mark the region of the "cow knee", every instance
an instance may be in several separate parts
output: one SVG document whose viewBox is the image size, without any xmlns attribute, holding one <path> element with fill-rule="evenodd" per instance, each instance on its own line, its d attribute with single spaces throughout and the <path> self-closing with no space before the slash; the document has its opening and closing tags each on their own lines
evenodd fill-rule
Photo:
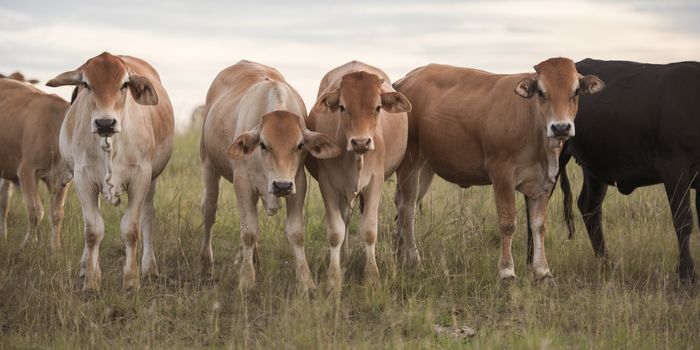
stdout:
<svg viewBox="0 0 700 350">
<path fill-rule="evenodd" d="M 244 231 L 242 232 L 241 233 L 241 240 L 245 248 L 246 247 L 251 247 L 255 245 L 257 240 L 257 235 L 253 232 L 248 231 Z"/>
<path fill-rule="evenodd" d="M 515 222 L 500 222 L 499 227 L 503 235 L 512 236 L 515 230 Z"/>
<path fill-rule="evenodd" d="M 367 245 L 371 245 L 375 244 L 377 236 L 377 232 L 374 230 L 367 230 L 364 234 L 364 238 L 365 242 Z"/>
<path fill-rule="evenodd" d="M 341 245 L 344 239 L 344 235 L 342 233 L 336 232 L 331 232 L 333 233 L 329 233 L 328 238 L 329 243 L 332 248 L 333 248 L 337 247 Z"/>
</svg>

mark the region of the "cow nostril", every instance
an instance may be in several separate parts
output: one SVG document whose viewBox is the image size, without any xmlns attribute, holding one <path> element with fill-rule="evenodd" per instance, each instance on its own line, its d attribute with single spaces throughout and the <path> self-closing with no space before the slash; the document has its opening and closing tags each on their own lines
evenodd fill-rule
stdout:
<svg viewBox="0 0 700 350">
<path fill-rule="evenodd" d="M 571 124 L 567 123 L 565 126 L 565 131 L 570 131 L 571 129 Z"/>
<path fill-rule="evenodd" d="M 111 122 L 110 126 L 113 126 L 111 127 L 115 126 L 117 121 L 115 120 L 117 119 L 112 119 Z"/>
</svg>

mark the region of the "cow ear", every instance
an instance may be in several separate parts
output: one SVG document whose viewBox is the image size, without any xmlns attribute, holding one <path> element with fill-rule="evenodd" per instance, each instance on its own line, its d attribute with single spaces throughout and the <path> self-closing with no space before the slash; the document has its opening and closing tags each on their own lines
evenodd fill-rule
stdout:
<svg viewBox="0 0 700 350">
<path fill-rule="evenodd" d="M 411 104 L 406 97 L 402 94 L 398 92 L 383 92 L 381 95 L 381 108 L 390 113 L 395 113 L 410 112 L 412 108 Z"/>
<path fill-rule="evenodd" d="M 537 80 L 530 78 L 524 78 L 517 84 L 514 90 L 515 93 L 520 96 L 528 99 L 534 96 L 536 92 L 537 88 Z"/>
<path fill-rule="evenodd" d="M 3 74 L 1 73 L 0 73 L 0 79 L 5 78 L 7 77 Z"/>
<path fill-rule="evenodd" d="M 82 71 L 82 67 L 72 71 L 65 72 L 48 81 L 45 86 L 54 87 L 69 85 L 78 85 L 81 83 Z"/>
<path fill-rule="evenodd" d="M 304 133 L 303 140 L 304 146 L 315 158 L 323 159 L 332 158 L 338 156 L 341 152 L 340 148 L 330 137 L 325 134 L 307 130 Z"/>
<path fill-rule="evenodd" d="M 580 78 L 579 83 L 580 90 L 582 94 L 594 94 L 604 89 L 605 85 L 601 79 L 594 75 L 588 75 Z"/>
<path fill-rule="evenodd" d="M 35 79 L 31 79 L 27 81 L 28 83 L 33 85 L 39 83 L 39 80 Z"/>
<path fill-rule="evenodd" d="M 145 77 L 135 74 L 131 74 L 129 78 L 129 82 L 128 86 L 131 92 L 133 97 L 136 102 L 142 105 L 154 105 L 158 104 L 159 99 L 154 87 L 150 81 L 150 80 Z"/>
<path fill-rule="evenodd" d="M 318 113 L 324 113 L 324 114 L 336 112 L 340 107 L 340 93 L 336 90 L 337 91 L 328 92 L 319 97 L 312 109 L 313 112 Z"/>
<path fill-rule="evenodd" d="M 242 159 L 246 156 L 251 154 L 255 149 L 259 143 L 260 137 L 259 133 L 257 128 L 254 130 L 240 134 L 234 141 L 226 150 L 226 155 L 230 158 L 236 160 Z"/>
</svg>

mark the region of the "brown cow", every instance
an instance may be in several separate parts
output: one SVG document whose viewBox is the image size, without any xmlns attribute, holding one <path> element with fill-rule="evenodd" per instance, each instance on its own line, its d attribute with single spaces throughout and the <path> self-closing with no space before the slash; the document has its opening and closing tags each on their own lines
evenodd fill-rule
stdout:
<svg viewBox="0 0 700 350">
<path fill-rule="evenodd" d="M 69 106 L 68 102 L 55 95 L 45 93 L 30 85 L 14 80 L 0 79 L 0 126 L 0 171 L 0 235 L 7 237 L 7 217 L 13 182 L 20 187 L 27 208 L 29 227 L 22 243 L 23 246 L 32 240 L 36 240 L 38 224 L 43 219 L 44 211 L 37 187 L 39 179 L 44 182 L 52 194 L 52 232 L 51 247 L 55 249 L 60 246 L 60 228 L 63 217 L 64 203 L 68 184 L 72 177 L 59 152 L 59 132 L 66 112 Z"/>
<path fill-rule="evenodd" d="M 211 242 L 211 232 L 216 216 L 220 177 L 223 177 L 234 184 L 240 217 L 240 234 L 243 247 L 243 261 L 240 268 L 239 289 L 243 292 L 253 287 L 256 282 L 253 258 L 258 236 L 258 217 L 257 204 L 261 198 L 268 215 L 274 215 L 280 207 L 280 196 L 286 199 L 287 214 L 285 226 L 286 235 L 294 251 L 297 283 L 297 290 L 302 293 L 316 288 L 306 261 L 304 246 L 304 227 L 303 208 L 307 184 L 303 164 L 308 152 L 321 158 L 337 156 L 341 151 L 327 136 L 310 131 L 305 126 L 306 107 L 296 90 L 290 86 L 276 69 L 248 61 L 242 61 L 220 72 L 208 91 L 205 108 L 200 151 L 203 167 L 205 191 L 202 209 L 204 220 L 204 236 L 201 253 L 202 269 L 204 274 L 211 272 L 213 257 Z"/>
<path fill-rule="evenodd" d="M 515 190 L 525 195 L 531 227 L 534 234 L 534 249 L 533 272 L 537 280 L 551 277 L 544 250 L 544 238 L 548 200 L 558 172 L 558 157 L 562 142 L 575 134 L 573 121 L 577 111 L 579 95 L 597 93 L 605 85 L 595 76 L 583 77 L 577 73 L 573 61 L 565 58 L 553 58 L 535 65 L 535 73 L 506 75 L 494 74 L 478 70 L 433 64 L 416 69 L 395 84 L 397 90 L 405 94 L 413 103 L 413 110 L 409 115 L 409 137 L 406 155 L 398 171 L 396 202 L 399 213 L 398 232 L 401 250 L 408 267 L 419 266 L 420 260 L 414 237 L 414 222 L 416 207 L 426 193 L 434 174 L 463 187 L 493 184 L 502 242 L 499 269 L 500 279 L 516 278 L 511 251 L 511 242 L 516 223 Z"/>
<path fill-rule="evenodd" d="M 85 277 L 83 287 L 84 291 L 94 291 L 100 288 L 99 246 L 103 238 L 105 225 L 100 212 L 98 199 L 101 193 L 112 205 L 119 205 L 122 192 L 128 193 L 128 204 L 121 219 L 121 237 L 126 247 L 126 254 L 123 278 L 123 287 L 137 289 L 141 285 L 137 260 L 137 245 L 141 231 L 143 235 L 142 273 L 147 274 L 157 273 L 151 237 L 155 212 L 154 200 L 157 178 L 163 171 L 169 160 L 172 151 L 174 132 L 173 110 L 167 94 L 155 69 L 146 62 L 138 58 L 127 56 L 115 56 L 106 52 L 90 59 L 76 70 L 63 73 L 48 82 L 47 86 L 78 85 L 76 99 L 68 111 L 60 132 L 59 143 L 61 155 L 75 174 L 75 183 L 83 211 L 85 243 L 81 265 L 81 275 Z"/>
<path fill-rule="evenodd" d="M 36 84 L 40 81 L 36 79 L 31 79 L 27 80 L 24 75 L 20 72 L 15 72 L 7 76 L 0 74 L 0 79 L 3 78 L 14 80 L 31 84 Z"/>
<path fill-rule="evenodd" d="M 378 219 L 378 209 L 384 180 L 394 173 L 404 155 L 407 135 L 407 113 L 412 107 L 405 97 L 393 89 L 387 75 L 379 69 L 360 62 L 353 61 L 334 69 L 325 75 L 320 85 L 318 98 L 306 122 L 310 129 L 327 134 L 347 150 L 338 157 L 321 160 L 307 157 L 307 166 L 312 176 L 318 180 L 325 207 L 327 236 L 330 246 L 330 263 L 328 273 L 328 286 L 331 292 L 340 292 L 342 283 L 342 276 L 340 266 L 340 249 L 345 237 L 345 231 L 358 195 L 363 203 L 360 230 L 364 241 L 366 257 L 364 272 L 365 282 L 369 284 L 377 282 L 379 277 L 375 257 L 375 247 Z"/>
</svg>

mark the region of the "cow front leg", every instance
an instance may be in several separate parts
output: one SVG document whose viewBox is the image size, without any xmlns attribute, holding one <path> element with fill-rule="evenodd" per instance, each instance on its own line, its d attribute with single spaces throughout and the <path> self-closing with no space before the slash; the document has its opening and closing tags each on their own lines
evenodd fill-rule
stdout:
<svg viewBox="0 0 700 350">
<path fill-rule="evenodd" d="M 240 237 L 243 248 L 243 258 L 239 272 L 239 292 L 244 293 L 253 288 L 256 283 L 256 274 L 254 264 L 254 257 L 257 243 L 258 233 L 258 216 L 256 204 L 258 199 L 251 184 L 247 180 L 245 172 L 241 175 L 234 175 L 234 186 L 239 209 L 240 221 Z"/>
<path fill-rule="evenodd" d="M 123 272 L 123 288 L 127 290 L 138 290 L 140 287 L 140 275 L 138 265 L 138 243 L 141 230 L 141 217 L 144 206 L 145 199 L 150 189 L 150 169 L 140 174 L 136 175 L 129 186 L 128 197 L 128 205 L 121 220 L 121 239 L 125 246 L 125 262 Z"/>
<path fill-rule="evenodd" d="M 514 263 L 512 255 L 512 237 L 515 230 L 516 222 L 515 191 L 511 176 L 503 179 L 494 180 L 493 183 L 499 226 L 501 233 L 501 252 L 498 266 L 499 270 L 499 277 L 502 279 L 513 279 L 517 278 L 514 269 Z M 511 172 L 498 171 L 499 174 L 506 175 Z"/>
<path fill-rule="evenodd" d="M 75 185 L 81 205 L 84 223 L 84 233 L 85 243 L 81 263 L 80 275 L 84 278 L 83 283 L 83 291 L 88 292 L 95 292 L 99 290 L 101 282 L 101 270 L 99 264 L 99 247 L 104 235 L 104 222 L 99 210 L 99 204 L 98 199 L 99 193 L 94 185 L 85 180 L 81 173 L 76 173 Z"/>
<path fill-rule="evenodd" d="M 378 209 L 382 191 L 383 183 L 383 174 L 374 174 L 372 179 L 368 187 L 363 195 L 364 197 L 365 208 L 360 219 L 360 231 L 362 235 L 365 251 L 365 258 L 364 275 L 365 285 L 372 286 L 379 284 L 379 272 L 375 257 L 378 226 Z"/>
<path fill-rule="evenodd" d="M 285 232 L 289 242 L 293 250 L 295 258 L 296 289 L 299 294 L 305 294 L 310 290 L 316 289 L 306 258 L 304 246 L 305 236 L 303 212 L 304 200 L 307 186 L 305 173 L 303 167 L 298 172 L 295 180 L 296 186 L 296 193 L 286 199 L 287 210 L 287 217 L 285 225 Z"/>
<path fill-rule="evenodd" d="M 210 162 L 205 160 L 203 167 L 204 193 L 201 210 L 202 210 L 204 233 L 200 252 L 201 276 L 211 276 L 213 273 L 213 266 L 214 262 L 211 238 L 212 229 L 215 222 L 218 203 L 220 177 L 216 172 Z"/>
<path fill-rule="evenodd" d="M 13 192 L 13 186 L 11 181 L 4 179 L 0 179 L 0 235 L 6 242 L 7 238 L 7 219 L 10 206 L 10 202 Z"/>
<path fill-rule="evenodd" d="M 532 268 L 534 275 L 536 281 L 544 280 L 552 277 L 546 258 L 545 250 L 546 214 L 549 199 L 549 195 L 542 195 L 537 198 L 526 198 L 528 210 L 529 222 L 532 233 Z"/>
<path fill-rule="evenodd" d="M 328 291 L 332 294 L 338 295 L 342 289 L 342 282 L 343 276 L 340 264 L 341 249 L 345 236 L 345 224 L 342 217 L 341 209 L 339 204 L 340 200 L 331 185 L 329 180 L 322 176 L 319 180 L 319 185 L 321 192 L 323 198 L 326 216 L 326 224 L 327 238 L 329 245 L 329 264 L 327 272 L 327 285 Z"/>
<path fill-rule="evenodd" d="M 584 176 L 584 182 L 577 203 L 589 236 L 595 255 L 605 263 L 609 263 L 609 256 L 604 237 L 604 233 L 602 225 L 602 204 L 606 196 L 608 185 L 596 179 L 584 168 L 583 170 Z"/>
</svg>

